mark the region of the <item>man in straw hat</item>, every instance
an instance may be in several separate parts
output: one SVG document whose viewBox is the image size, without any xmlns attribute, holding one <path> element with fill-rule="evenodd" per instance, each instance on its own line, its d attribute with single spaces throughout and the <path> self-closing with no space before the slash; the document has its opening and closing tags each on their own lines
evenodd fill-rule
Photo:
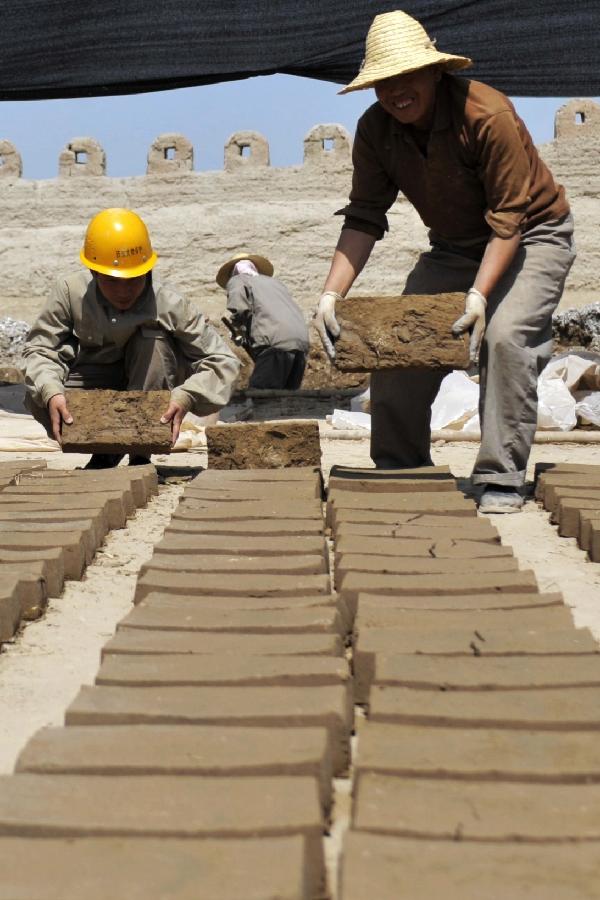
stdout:
<svg viewBox="0 0 600 900">
<path fill-rule="evenodd" d="M 227 404 L 239 369 L 239 361 L 197 308 L 180 296 L 176 290 L 160 282 L 152 271 L 157 260 L 145 223 L 134 211 L 113 207 L 97 214 L 89 223 L 80 257 L 84 269 L 57 280 L 53 287 L 48 302 L 32 328 L 23 352 L 28 409 L 60 444 L 62 428 L 73 423 L 65 397 L 65 388 L 132 390 L 171 389 L 170 402 L 160 421 L 171 424 L 172 440 L 175 444 L 183 418 L 188 410 L 204 416 Z M 85 468 L 105 468 L 117 465 L 122 457 L 112 454 L 94 454 Z M 150 461 L 130 456 L 130 465 Z"/>
<path fill-rule="evenodd" d="M 227 293 L 227 308 L 232 315 L 233 330 L 243 336 L 243 345 L 255 363 L 248 387 L 259 389 L 282 389 L 295 390 L 300 387 L 304 373 L 309 345 L 308 329 L 302 312 L 283 283 L 273 277 L 274 268 L 270 260 L 256 254 L 240 253 L 225 263 L 218 271 L 216 281 Z"/>
<path fill-rule="evenodd" d="M 551 318 L 575 256 L 572 238 L 573 224 L 563 187 L 556 183 L 538 154 L 527 131 L 508 98 L 487 85 L 451 74 L 471 65 L 471 59 L 438 51 L 419 22 L 402 11 L 376 15 L 367 35 L 365 63 L 356 78 L 340 93 L 374 87 L 377 100 L 359 119 L 353 151 L 354 172 L 349 204 L 338 213 L 346 217 L 316 315 L 316 325 L 330 357 L 336 353 L 332 342 L 339 333 L 334 304 L 342 300 L 365 265 L 375 244 L 388 228 L 386 213 L 401 191 L 413 205 L 429 230 L 430 249 L 422 254 L 405 282 L 404 293 L 417 294 L 465 291 L 465 314 L 453 325 L 455 335 L 471 330 L 471 357 L 480 367 L 481 447 L 474 467 L 473 482 L 484 487 L 479 508 L 487 512 L 517 512 L 523 504 L 521 490 L 537 420 L 537 378 L 551 354 Z M 423 369 L 375 371 L 371 378 L 372 457 L 378 467 L 410 467 L 430 464 L 430 409 L 445 373 Z"/>
</svg>

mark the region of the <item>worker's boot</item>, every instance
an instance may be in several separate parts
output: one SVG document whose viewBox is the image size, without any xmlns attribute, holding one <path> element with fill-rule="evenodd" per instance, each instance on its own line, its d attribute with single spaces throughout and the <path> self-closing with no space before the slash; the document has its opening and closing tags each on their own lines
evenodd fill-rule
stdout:
<svg viewBox="0 0 600 900">
<path fill-rule="evenodd" d="M 479 511 L 482 513 L 516 513 L 521 510 L 524 502 L 523 496 L 519 490 L 513 486 L 491 484 L 487 484 L 479 500 Z"/>
<path fill-rule="evenodd" d="M 123 456 L 123 454 L 115 454 L 93 453 L 88 463 L 82 468 L 86 470 L 96 470 L 117 467 Z"/>
</svg>

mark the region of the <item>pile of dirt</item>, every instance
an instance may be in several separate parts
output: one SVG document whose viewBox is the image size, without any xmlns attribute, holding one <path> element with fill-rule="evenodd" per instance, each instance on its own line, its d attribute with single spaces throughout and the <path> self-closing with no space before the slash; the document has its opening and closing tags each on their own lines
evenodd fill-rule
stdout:
<svg viewBox="0 0 600 900">
<path fill-rule="evenodd" d="M 553 316 L 553 335 L 556 353 L 578 348 L 596 352 L 600 352 L 600 301 L 580 308 L 570 308 Z"/>
</svg>

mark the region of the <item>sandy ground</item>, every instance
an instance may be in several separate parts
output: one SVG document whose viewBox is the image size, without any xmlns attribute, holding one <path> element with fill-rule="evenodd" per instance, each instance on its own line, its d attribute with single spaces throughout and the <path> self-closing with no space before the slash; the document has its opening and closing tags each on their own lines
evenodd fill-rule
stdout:
<svg viewBox="0 0 600 900">
<path fill-rule="evenodd" d="M 126 529 L 111 533 L 81 582 L 69 582 L 61 598 L 51 602 L 43 619 L 29 624 L 0 655 L 0 773 L 11 772 L 20 750 L 37 729 L 48 724 L 61 724 L 65 710 L 82 684 L 91 684 L 98 668 L 100 649 L 114 631 L 115 624 L 130 608 L 138 568 L 151 556 L 153 545 L 160 537 L 182 490 L 180 483 L 161 486 L 158 496 L 130 520 Z M 493 516 L 505 543 L 511 544 L 523 568 L 533 568 L 542 590 L 561 591 L 572 609 L 577 626 L 589 626 L 600 640 L 600 564 L 590 563 L 572 539 L 559 538 L 546 513 L 530 501 L 520 515 Z M 324 435 L 322 442 L 324 471 L 334 464 L 369 465 L 368 440 L 332 439 Z M 564 461 L 600 464 L 600 445 L 548 444 L 534 446 L 530 470 L 537 461 Z M 434 445 L 433 452 L 435 464 L 448 464 L 457 477 L 468 477 L 477 451 L 476 443 Z M 207 460 L 202 452 L 171 455 L 168 465 L 201 467 Z M 63 468 L 81 464 L 86 458 L 53 453 L 45 455 L 51 467 Z M 157 464 L 168 462 L 166 458 L 155 458 Z"/>
</svg>

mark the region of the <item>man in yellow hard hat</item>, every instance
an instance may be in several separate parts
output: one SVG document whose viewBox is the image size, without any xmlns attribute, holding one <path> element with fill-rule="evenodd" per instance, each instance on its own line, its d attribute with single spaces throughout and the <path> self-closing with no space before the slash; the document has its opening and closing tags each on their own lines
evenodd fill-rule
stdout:
<svg viewBox="0 0 600 900">
<path fill-rule="evenodd" d="M 160 421 L 171 424 L 173 445 L 177 439 L 183 418 L 189 410 L 204 416 L 226 405 L 239 370 L 239 361 L 198 309 L 172 288 L 158 281 L 152 271 L 157 259 L 144 222 L 134 211 L 113 207 L 96 214 L 89 224 L 79 258 L 86 268 L 56 281 L 48 301 L 32 328 L 23 352 L 28 409 L 59 443 L 63 424 L 70 425 L 73 420 L 66 403 L 64 388 L 132 390 L 171 390 L 170 402 Z M 121 457 L 95 453 L 87 467 L 102 468 L 116 465 Z M 148 461 L 130 457 L 130 464 Z"/>
<path fill-rule="evenodd" d="M 405 293 L 426 295 L 459 290 L 465 294 L 465 312 L 453 325 L 455 335 L 471 330 L 471 358 L 480 368 L 480 410 L 482 441 L 471 479 L 483 488 L 480 511 L 492 513 L 517 513 L 523 505 L 523 485 L 537 418 L 537 377 L 550 358 L 552 343 L 551 319 L 575 256 L 572 218 L 564 190 L 541 159 L 526 128 L 509 99 L 491 86 L 453 74 L 471 65 L 471 59 L 440 51 L 417 20 L 399 9 L 376 16 L 367 35 L 365 61 L 358 75 L 341 93 L 374 88 L 376 101 L 359 119 L 353 149 L 353 177 L 349 204 L 340 211 L 345 220 L 314 320 L 328 355 L 335 357 L 334 339 L 340 331 L 335 312 L 369 259 L 374 246 L 388 230 L 387 213 L 401 191 L 429 229 L 430 247 L 398 284 Z M 372 457 L 377 467 L 407 468 L 430 464 L 431 407 L 445 372 L 436 370 L 409 368 L 374 372 L 371 379 Z"/>
</svg>

